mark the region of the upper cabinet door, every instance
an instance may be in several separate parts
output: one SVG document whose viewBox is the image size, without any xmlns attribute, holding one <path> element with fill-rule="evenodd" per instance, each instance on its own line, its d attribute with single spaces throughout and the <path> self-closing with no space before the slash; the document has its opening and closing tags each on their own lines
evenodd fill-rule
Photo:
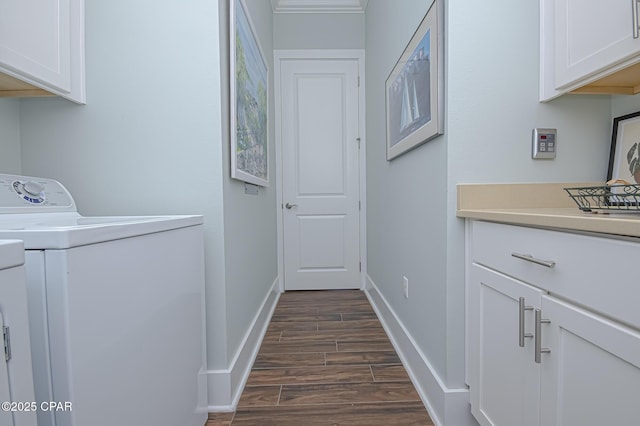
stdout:
<svg viewBox="0 0 640 426">
<path fill-rule="evenodd" d="M 636 56 L 640 51 L 640 41 L 637 37 L 637 19 L 636 0 L 555 0 L 555 88 L 561 89 L 608 68 L 614 69 L 616 65 Z"/>
<path fill-rule="evenodd" d="M 84 103 L 84 0 L 0 0 L 0 71 L 49 91 L 77 102 Z"/>
</svg>

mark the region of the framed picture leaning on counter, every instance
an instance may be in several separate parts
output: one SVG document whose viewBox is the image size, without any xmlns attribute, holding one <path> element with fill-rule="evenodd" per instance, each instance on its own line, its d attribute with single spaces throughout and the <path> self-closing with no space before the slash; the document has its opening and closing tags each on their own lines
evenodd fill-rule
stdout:
<svg viewBox="0 0 640 426">
<path fill-rule="evenodd" d="M 613 122 L 612 138 L 611 145 L 607 180 L 618 179 L 627 181 L 633 184 L 640 184 L 640 111 L 615 118 Z"/>
</svg>

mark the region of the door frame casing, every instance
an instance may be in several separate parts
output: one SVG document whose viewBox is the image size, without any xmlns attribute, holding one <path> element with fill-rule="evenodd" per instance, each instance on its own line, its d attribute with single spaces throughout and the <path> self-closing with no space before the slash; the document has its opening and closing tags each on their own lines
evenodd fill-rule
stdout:
<svg viewBox="0 0 640 426">
<path fill-rule="evenodd" d="M 281 124 L 282 112 L 281 83 L 280 79 L 281 69 L 281 60 L 356 60 L 358 64 L 359 81 L 358 100 L 358 130 L 360 141 L 360 148 L 358 154 L 359 178 L 358 193 L 360 202 L 359 219 L 359 260 L 361 265 L 359 278 L 361 290 L 365 288 L 366 266 L 366 148 L 365 79 L 365 49 L 315 49 L 311 50 L 285 49 L 275 49 L 274 54 L 274 68 L 275 134 L 276 166 L 276 199 L 278 270 L 278 285 L 280 293 L 285 291 L 284 275 L 284 250 L 283 195 L 283 165 L 282 128 Z"/>
</svg>

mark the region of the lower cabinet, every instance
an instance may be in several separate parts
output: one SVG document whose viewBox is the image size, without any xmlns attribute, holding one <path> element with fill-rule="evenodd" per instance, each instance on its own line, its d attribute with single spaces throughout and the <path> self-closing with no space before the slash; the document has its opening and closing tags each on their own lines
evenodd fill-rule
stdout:
<svg viewBox="0 0 640 426">
<path fill-rule="evenodd" d="M 607 258 L 607 239 L 602 237 L 602 264 L 585 266 L 586 271 L 569 271 L 559 261 L 557 266 L 547 260 L 541 264 L 524 260 L 523 272 L 506 274 L 492 266 L 475 261 L 474 251 L 482 248 L 485 242 L 475 239 L 468 264 L 467 285 L 467 361 L 472 413 L 481 425 L 510 426 L 557 426 L 595 425 L 637 426 L 640 422 L 640 328 L 635 324 L 627 324 L 617 320 L 617 312 L 595 311 L 564 296 L 560 297 L 534 277 L 537 268 L 548 268 L 552 282 L 561 283 L 565 280 L 580 280 L 586 291 L 593 292 L 601 291 L 603 300 L 613 295 L 607 295 L 608 282 L 590 280 L 589 268 L 602 268 L 616 263 Z M 554 232 L 531 229 L 532 234 L 518 242 L 512 225 L 502 225 L 503 229 L 492 224 L 490 245 L 493 250 L 500 244 L 520 246 L 534 240 L 543 245 L 546 238 L 551 249 L 547 253 L 570 253 L 580 256 L 581 236 L 576 236 L 575 246 L 564 246 L 552 238 Z M 640 286 L 632 286 L 628 294 L 612 296 L 636 300 Z M 514 262 L 523 261 L 520 253 L 516 258 Z M 611 280 L 620 279 L 612 273 Z M 538 259 L 527 254 L 525 258 Z"/>
<path fill-rule="evenodd" d="M 543 295 L 541 307 L 544 318 L 551 321 L 547 324 L 543 324 L 541 328 L 543 346 L 548 347 L 550 352 L 541 356 L 541 425 L 601 425 L 634 426 L 640 424 L 640 333 L 566 302 Z"/>
<path fill-rule="evenodd" d="M 473 264 L 470 276 L 472 280 L 471 293 L 471 334 L 469 354 L 471 358 L 469 379 L 472 413 L 482 425 L 512 425 L 533 426 L 539 424 L 540 388 L 540 366 L 533 362 L 533 308 L 539 308 L 542 291 L 503 275 Z M 520 299 L 524 301 L 521 318 L 521 304 Z"/>
</svg>

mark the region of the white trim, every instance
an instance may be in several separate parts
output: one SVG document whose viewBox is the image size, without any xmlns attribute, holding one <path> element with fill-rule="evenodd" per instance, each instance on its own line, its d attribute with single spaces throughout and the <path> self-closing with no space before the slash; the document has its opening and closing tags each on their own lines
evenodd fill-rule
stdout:
<svg viewBox="0 0 640 426">
<path fill-rule="evenodd" d="M 366 149 L 367 145 L 366 130 L 366 89 L 365 66 L 365 51 L 361 50 L 358 57 L 359 87 L 359 133 L 360 139 L 359 162 L 359 197 L 361 206 L 359 219 L 360 229 L 360 237 L 361 289 L 364 290 L 366 286 L 367 256 L 367 250 L 366 237 L 367 233 L 366 196 Z"/>
<path fill-rule="evenodd" d="M 402 323 L 371 278 L 367 275 L 367 285 L 364 291 L 398 354 L 432 419 L 436 426 L 450 425 L 461 426 L 478 426 L 471 414 L 469 402 L 469 393 L 467 388 L 448 388 Z"/>
<path fill-rule="evenodd" d="M 271 0 L 272 8 L 275 13 L 364 13 L 369 0 Z"/>
<path fill-rule="evenodd" d="M 361 202 L 361 209 L 359 213 L 360 257 L 362 268 L 360 275 L 361 288 L 364 289 L 366 284 L 366 160 L 366 132 L 365 61 L 365 49 L 345 49 L 333 50 L 315 49 L 311 50 L 283 49 L 275 49 L 274 54 L 274 76 L 275 115 L 276 183 L 277 229 L 277 244 L 279 287 L 280 291 L 284 292 L 284 250 L 283 227 L 283 213 L 282 208 L 283 204 L 282 155 L 282 130 L 280 121 L 282 104 L 280 73 L 282 60 L 293 59 L 353 59 L 358 61 L 358 68 L 360 81 L 359 88 L 359 133 L 360 139 L 359 162 L 359 198 Z"/>
<path fill-rule="evenodd" d="M 200 405 L 197 411 L 218 412 L 230 412 L 235 410 L 245 384 L 247 380 L 274 311 L 280 296 L 278 289 L 279 278 L 276 277 L 259 310 L 253 320 L 232 360 L 229 368 L 223 369 L 200 371 L 198 381 L 198 385 L 200 393 L 199 400 L 201 405 L 203 400 L 207 401 L 205 406 Z M 202 393 L 206 393 L 207 397 L 203 398 Z"/>
<path fill-rule="evenodd" d="M 469 311 L 470 313 L 470 291 L 469 287 L 470 279 L 470 275 L 471 255 L 470 250 L 472 239 L 472 224 L 471 220 L 465 220 L 464 229 L 465 236 L 464 257 L 465 261 L 464 265 L 465 285 L 464 293 L 465 297 L 465 363 L 465 373 L 464 377 L 465 383 L 469 384 L 470 382 L 469 378 L 471 374 L 470 369 L 472 368 L 469 362 L 470 335 L 471 325 Z"/>
<path fill-rule="evenodd" d="M 273 65 L 274 71 L 273 75 L 274 85 L 275 142 L 275 148 L 276 154 L 275 163 L 276 183 L 275 187 L 276 191 L 276 209 L 277 243 L 277 264 L 279 281 L 278 286 L 280 292 L 284 292 L 284 263 L 283 212 L 283 199 L 282 195 L 283 189 L 282 175 L 283 177 L 282 164 L 282 127 L 280 123 L 280 117 L 282 116 L 281 87 L 280 74 L 281 76 L 281 69 L 280 62 L 282 58 L 279 54 L 277 50 L 274 50 L 274 61 Z"/>
</svg>

